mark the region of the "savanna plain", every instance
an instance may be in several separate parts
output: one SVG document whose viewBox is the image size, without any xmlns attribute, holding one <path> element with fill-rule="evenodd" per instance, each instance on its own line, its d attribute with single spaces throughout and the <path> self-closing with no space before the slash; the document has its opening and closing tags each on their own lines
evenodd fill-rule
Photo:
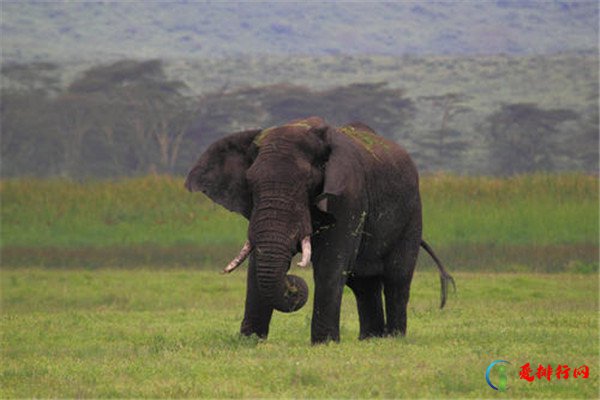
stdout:
<svg viewBox="0 0 600 400">
<path fill-rule="evenodd" d="M 218 272 L 245 240 L 246 221 L 213 204 L 201 195 L 184 192 L 181 178 L 165 176 L 82 182 L 24 179 L 4 180 L 0 183 L 2 228 L 0 397 L 91 397 L 326 398 L 461 398 L 597 398 L 599 394 L 598 241 L 598 178 L 591 175 L 537 175 L 502 178 L 461 177 L 436 175 L 423 177 L 421 184 L 424 207 L 424 235 L 456 279 L 457 292 L 450 292 L 446 308 L 439 310 L 439 278 L 427 256 L 422 254 L 414 279 L 409 306 L 407 337 L 359 341 L 355 300 L 349 290 L 344 295 L 341 320 L 341 343 L 310 346 L 311 302 L 294 314 L 274 314 L 269 339 L 245 338 L 237 334 L 244 311 L 245 267 L 225 277 Z M 485 379 L 486 366 L 497 359 L 511 361 L 507 368 L 508 390 L 500 394 L 489 387 Z M 519 380 L 520 366 L 531 364 L 534 376 L 539 365 L 554 368 L 550 379 Z M 555 371 L 560 364 L 571 367 L 569 379 L 559 379 Z M 571 371 L 583 365 L 589 366 L 589 378 L 574 377 Z M 293 270 L 311 283 L 311 270 Z M 501 379 L 493 370 L 492 383 Z"/>
</svg>

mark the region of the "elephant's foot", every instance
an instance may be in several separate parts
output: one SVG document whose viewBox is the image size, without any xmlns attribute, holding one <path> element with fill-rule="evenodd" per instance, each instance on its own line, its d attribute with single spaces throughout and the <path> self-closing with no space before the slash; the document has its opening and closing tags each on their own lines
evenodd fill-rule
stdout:
<svg viewBox="0 0 600 400">
<path fill-rule="evenodd" d="M 386 336 L 385 332 L 383 329 L 375 331 L 361 332 L 359 335 L 359 340 L 364 340 L 372 338 L 378 338 Z"/>
<path fill-rule="evenodd" d="M 336 336 L 331 336 L 329 335 L 321 337 L 311 337 L 311 345 L 327 344 L 331 342 L 336 342 L 336 343 L 340 341 L 339 334 Z"/>
<path fill-rule="evenodd" d="M 406 322 L 404 322 L 404 325 L 399 327 L 398 326 L 390 327 L 392 326 L 387 326 L 385 332 L 385 336 L 388 337 L 404 337 L 406 334 Z"/>
<path fill-rule="evenodd" d="M 257 326 L 258 325 L 251 323 L 253 322 L 248 320 L 244 319 L 241 324 L 240 333 L 245 336 L 251 336 L 255 335 L 262 339 L 266 339 L 268 337 L 269 329 L 268 324 L 266 325 L 262 324 Z"/>
<path fill-rule="evenodd" d="M 326 329 L 321 330 L 317 329 L 313 329 L 311 333 L 311 342 L 313 345 L 320 344 L 325 344 L 331 342 L 339 342 L 340 340 L 339 327 L 329 327 Z"/>
</svg>

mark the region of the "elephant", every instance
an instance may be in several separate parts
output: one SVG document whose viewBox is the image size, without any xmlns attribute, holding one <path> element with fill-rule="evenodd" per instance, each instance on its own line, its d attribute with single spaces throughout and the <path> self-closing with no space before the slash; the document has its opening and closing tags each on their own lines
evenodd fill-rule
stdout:
<svg viewBox="0 0 600 400">
<path fill-rule="evenodd" d="M 441 309 L 445 305 L 448 282 L 455 283 L 431 248 L 422 238 L 422 213 L 417 169 L 407 152 L 399 145 L 378 135 L 364 123 L 356 122 L 339 127 L 330 126 L 321 117 L 309 117 L 266 129 L 248 130 L 232 134 L 213 143 L 200 157 L 187 176 L 185 186 L 190 192 L 199 191 L 229 210 L 241 214 L 249 221 L 247 239 L 239 254 L 223 271 L 231 272 L 249 257 L 244 315 L 240 331 L 242 335 L 267 337 L 273 310 L 292 312 L 301 308 L 308 299 L 308 288 L 304 279 L 288 273 L 293 256 L 301 252 L 300 268 L 313 262 L 314 302 L 311 325 L 311 340 L 313 344 L 340 340 L 340 309 L 344 285 L 349 286 L 356 298 L 360 328 L 359 338 L 405 335 L 407 327 L 407 309 L 410 287 L 420 247 L 424 248 L 433 258 L 439 270 L 441 283 Z M 385 316 L 381 292 L 385 299 Z"/>
</svg>

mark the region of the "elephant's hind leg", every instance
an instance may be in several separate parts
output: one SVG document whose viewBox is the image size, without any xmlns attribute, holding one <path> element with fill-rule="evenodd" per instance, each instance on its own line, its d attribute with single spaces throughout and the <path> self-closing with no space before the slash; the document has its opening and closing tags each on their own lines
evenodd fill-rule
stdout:
<svg viewBox="0 0 600 400">
<path fill-rule="evenodd" d="M 352 276 L 347 279 L 347 284 L 352 290 L 356 298 L 360 325 L 360 330 L 359 339 L 365 339 L 371 337 L 384 336 L 384 318 L 382 300 L 382 284 L 381 277 L 377 276 L 371 277 L 362 277 Z"/>
<path fill-rule="evenodd" d="M 390 335 L 405 335 L 407 327 L 407 307 L 411 283 L 418 255 L 420 243 L 420 234 L 417 239 L 409 239 L 401 240 L 386 260 L 384 272 L 384 290 L 386 310 L 386 333 Z"/>
</svg>

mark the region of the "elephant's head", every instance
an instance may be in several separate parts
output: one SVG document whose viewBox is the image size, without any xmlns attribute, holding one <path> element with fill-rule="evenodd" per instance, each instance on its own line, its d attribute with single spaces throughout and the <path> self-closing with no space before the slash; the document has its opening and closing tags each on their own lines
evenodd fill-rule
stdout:
<svg viewBox="0 0 600 400">
<path fill-rule="evenodd" d="M 230 135 L 212 144 L 189 173 L 185 185 L 189 191 L 202 191 L 216 202 L 230 210 L 240 213 L 249 220 L 248 241 L 238 256 L 225 268 L 226 273 L 238 266 L 250 252 L 254 251 L 257 279 L 260 295 L 279 311 L 290 312 L 298 310 L 305 304 L 309 293 L 306 284 L 301 278 L 287 274 L 293 256 L 301 250 L 303 254 L 300 265 L 306 266 L 310 259 L 313 222 L 317 202 L 321 211 L 326 211 L 326 196 L 339 194 L 343 187 L 344 162 L 335 162 L 335 158 L 343 159 L 342 155 L 335 156 L 334 129 L 327 126 L 318 116 L 267 129 L 246 131 Z"/>
</svg>

